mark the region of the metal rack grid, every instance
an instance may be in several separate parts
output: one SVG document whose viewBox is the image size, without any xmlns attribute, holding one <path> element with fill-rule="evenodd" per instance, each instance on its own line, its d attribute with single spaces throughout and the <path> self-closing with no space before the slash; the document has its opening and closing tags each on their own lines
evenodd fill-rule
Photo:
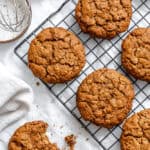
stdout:
<svg viewBox="0 0 150 150">
<path fill-rule="evenodd" d="M 128 114 L 131 115 L 136 112 L 146 108 L 150 107 L 150 84 L 145 82 L 140 81 L 135 79 L 131 76 L 126 73 L 122 67 L 120 61 L 121 49 L 121 45 L 122 39 L 124 39 L 127 34 L 136 27 L 140 26 L 145 27 L 150 27 L 150 0 L 133 0 L 132 2 L 133 14 L 131 22 L 129 29 L 112 40 L 94 39 L 83 33 L 76 22 L 74 16 L 74 9 L 78 0 L 67 0 L 61 7 L 58 11 L 52 14 L 47 18 L 25 39 L 15 48 L 15 54 L 27 65 L 27 53 L 31 40 L 43 29 L 47 27 L 60 26 L 65 28 L 75 33 L 80 39 L 83 43 L 86 49 L 86 56 L 87 62 L 79 77 L 67 83 L 63 84 L 45 84 L 52 93 L 57 99 L 82 125 L 97 142 L 99 145 L 99 149 L 110 150 L 115 150 L 119 149 L 119 140 L 121 133 L 121 129 L 122 125 L 117 126 L 111 129 L 101 128 L 103 127 L 98 127 L 82 119 L 76 107 L 75 98 L 77 89 L 82 80 L 90 73 L 95 70 L 104 67 L 112 68 L 126 75 L 134 84 L 136 96 L 133 103 L 132 111 Z"/>
</svg>

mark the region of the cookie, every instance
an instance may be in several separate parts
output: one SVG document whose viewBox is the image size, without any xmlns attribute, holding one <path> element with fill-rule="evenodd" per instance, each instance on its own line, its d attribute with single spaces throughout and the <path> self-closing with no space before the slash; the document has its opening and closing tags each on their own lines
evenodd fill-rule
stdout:
<svg viewBox="0 0 150 150">
<path fill-rule="evenodd" d="M 103 68 L 92 73 L 85 78 L 81 84 L 78 89 L 77 96 L 77 106 L 79 110 L 82 117 L 87 121 L 89 121 L 99 126 L 102 126 L 107 128 L 111 128 L 116 125 L 122 122 L 126 117 L 132 106 L 132 101 L 134 97 L 134 90 L 132 85 L 130 81 L 125 77 L 121 74 L 116 71 L 111 69 Z"/>
<path fill-rule="evenodd" d="M 126 31 L 130 23 L 132 12 L 131 0 L 79 0 L 77 5 L 76 7 L 76 11 L 75 15 L 76 19 L 79 24 L 80 27 L 83 32 L 88 33 L 92 36 L 95 37 L 101 38 L 105 38 L 109 39 L 114 37 L 120 33 Z"/>
<path fill-rule="evenodd" d="M 150 81 L 150 28 L 136 28 L 138 29 L 134 29 L 125 39 L 122 44 L 122 50 L 123 48 L 122 55 L 122 64 L 128 73 L 129 73 L 137 79 L 145 80 L 146 81 Z"/>
<path fill-rule="evenodd" d="M 85 64 L 85 51 L 83 46 L 80 40 L 72 33 L 67 30 L 64 29 L 59 27 L 54 27 L 56 28 L 49 28 L 45 29 L 38 34 L 35 39 L 31 42 L 28 54 L 28 65 L 29 67 L 32 71 L 34 75 L 38 77 L 44 81 L 48 83 L 62 83 L 71 80 L 77 76 L 78 76 Z"/>
<path fill-rule="evenodd" d="M 47 123 L 40 121 L 35 121 L 33 122 L 29 122 L 25 124 L 16 130 L 14 134 L 12 136 L 9 142 L 8 149 L 9 150 L 59 150 L 55 144 L 50 143 L 47 136 L 46 137 L 46 132 L 48 125 Z"/>
<path fill-rule="evenodd" d="M 128 119 L 126 121 L 124 125 L 123 126 L 123 131 L 121 137 L 121 149 L 124 150 L 150 150 L 150 109 L 147 109 L 135 114 Z"/>
</svg>

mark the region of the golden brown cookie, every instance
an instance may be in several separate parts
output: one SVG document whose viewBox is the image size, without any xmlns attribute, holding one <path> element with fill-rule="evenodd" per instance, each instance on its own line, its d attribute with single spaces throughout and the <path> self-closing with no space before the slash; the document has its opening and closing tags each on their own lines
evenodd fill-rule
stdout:
<svg viewBox="0 0 150 150">
<path fill-rule="evenodd" d="M 105 127 L 110 128 L 122 122 L 125 118 L 130 110 L 132 105 L 132 101 L 134 97 L 134 90 L 132 85 L 130 81 L 125 77 L 121 74 L 115 71 L 115 70 L 103 68 L 92 73 L 85 79 L 83 81 L 79 87 L 78 89 L 77 96 L 77 106 L 80 112 L 82 117 L 86 120 L 91 122 L 97 125 Z"/>
<path fill-rule="evenodd" d="M 75 12 L 76 19 L 83 32 L 88 33 L 94 37 L 105 38 L 112 38 L 116 36 L 118 34 L 122 32 L 126 31 L 130 23 L 130 20 L 132 15 L 132 11 L 131 0 L 79 0 L 77 5 L 76 8 L 76 14 Z"/>
<path fill-rule="evenodd" d="M 150 109 L 147 109 L 135 114 L 128 119 L 126 121 L 124 125 L 123 126 L 123 130 L 121 138 L 121 149 L 124 150 L 150 150 Z"/>
<path fill-rule="evenodd" d="M 45 132 L 46 132 L 48 125 L 47 123 L 40 121 L 35 121 L 33 122 L 29 122 L 25 124 L 16 130 L 12 137 L 11 138 L 9 142 L 8 149 L 9 150 L 59 150 L 56 145 L 49 142 L 48 137 L 47 137 Z"/>
<path fill-rule="evenodd" d="M 123 51 L 122 54 L 122 64 L 127 71 L 129 73 L 135 77 L 135 78 L 147 81 L 150 81 L 150 28 L 138 28 L 134 30 L 126 37 L 127 38 L 123 41 L 122 46 Z"/>
<path fill-rule="evenodd" d="M 34 75 L 40 78 L 44 81 L 48 83 L 62 83 L 71 80 L 77 76 L 78 76 L 82 68 L 84 67 L 85 63 L 85 51 L 83 46 L 79 39 L 72 33 L 67 30 L 64 29 L 59 27 L 54 27 L 56 28 L 49 28 L 45 29 L 37 35 L 37 36 L 31 43 L 28 54 L 28 64 Z"/>
</svg>

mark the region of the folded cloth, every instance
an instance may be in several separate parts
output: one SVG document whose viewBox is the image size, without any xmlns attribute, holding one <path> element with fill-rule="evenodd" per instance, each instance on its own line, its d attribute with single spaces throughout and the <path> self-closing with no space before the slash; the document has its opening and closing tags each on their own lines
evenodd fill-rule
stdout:
<svg viewBox="0 0 150 150">
<path fill-rule="evenodd" d="M 11 124 L 22 118 L 25 114 L 26 115 L 30 108 L 33 101 L 33 93 L 31 88 L 23 81 L 11 75 L 5 68 L 1 63 L 0 66 L 0 134 L 2 130 Z"/>
</svg>

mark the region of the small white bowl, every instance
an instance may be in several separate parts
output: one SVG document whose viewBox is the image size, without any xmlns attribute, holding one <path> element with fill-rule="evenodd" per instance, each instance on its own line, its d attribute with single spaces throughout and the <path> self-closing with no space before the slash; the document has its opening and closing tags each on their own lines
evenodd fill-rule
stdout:
<svg viewBox="0 0 150 150">
<path fill-rule="evenodd" d="M 30 4 L 28 0 L 0 0 L 0 41 L 1 43 L 8 42 L 15 40 L 25 33 L 31 23 L 32 13 Z"/>
</svg>

